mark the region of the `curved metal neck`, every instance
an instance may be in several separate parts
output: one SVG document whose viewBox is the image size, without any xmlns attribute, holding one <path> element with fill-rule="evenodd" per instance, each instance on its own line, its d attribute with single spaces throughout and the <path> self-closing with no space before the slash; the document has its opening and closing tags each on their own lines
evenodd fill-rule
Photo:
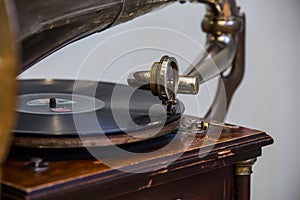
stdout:
<svg viewBox="0 0 300 200">
<path fill-rule="evenodd" d="M 202 28 L 204 32 L 207 32 L 207 39 L 205 52 L 201 55 L 199 59 L 194 66 L 189 67 L 184 74 L 190 76 L 195 76 L 199 78 L 199 82 L 200 84 L 218 75 L 227 69 L 232 63 L 236 53 L 236 49 L 238 37 L 238 33 L 243 27 L 243 20 L 239 17 L 238 10 L 235 0 L 193 0 L 190 2 L 195 2 L 204 3 L 208 4 L 206 14 L 204 19 L 202 22 Z"/>
<path fill-rule="evenodd" d="M 238 13 L 238 9 L 234 0 L 224 0 L 220 1 L 214 0 L 196 0 L 198 1 L 191 0 L 191 2 L 204 3 L 208 4 L 206 15 L 202 22 L 202 30 L 207 33 L 207 39 L 205 52 L 200 56 L 196 65 L 190 66 L 183 76 L 179 76 L 186 78 L 179 80 L 179 88 L 177 92 L 187 94 L 197 94 L 200 84 L 220 74 L 232 65 L 233 61 L 236 56 L 237 42 L 239 38 L 239 34 L 243 28 L 243 18 Z M 128 84 L 134 87 L 141 86 L 149 83 L 149 72 L 139 72 L 133 74 L 128 77 Z M 198 87 L 194 85 L 198 83 Z M 190 85 L 190 88 L 185 86 Z"/>
<path fill-rule="evenodd" d="M 211 16 L 218 17 L 228 17 L 237 16 L 238 14 L 237 8 L 235 0 L 190 0 L 190 2 L 195 2 L 208 4 L 208 10 L 207 8 L 208 13 L 206 14 L 211 14 Z"/>
</svg>

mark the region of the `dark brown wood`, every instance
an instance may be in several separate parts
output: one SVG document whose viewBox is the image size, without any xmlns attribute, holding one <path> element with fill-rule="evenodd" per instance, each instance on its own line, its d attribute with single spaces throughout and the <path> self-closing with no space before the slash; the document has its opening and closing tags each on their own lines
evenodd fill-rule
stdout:
<svg viewBox="0 0 300 200">
<path fill-rule="evenodd" d="M 17 147 L 29 147 L 29 148 L 33 147 L 40 148 L 38 147 L 47 148 L 74 148 L 85 147 L 102 146 L 106 146 L 112 144 L 118 145 L 132 143 L 142 141 L 146 139 L 152 139 L 167 134 L 172 131 L 177 129 L 180 123 L 180 119 L 175 121 L 164 126 L 158 131 L 154 128 L 147 130 L 142 131 L 137 131 L 129 135 L 125 133 L 105 136 L 98 135 L 94 136 L 85 136 L 83 140 L 83 136 L 79 137 L 52 137 L 54 136 L 36 137 L 35 135 L 27 136 L 15 136 L 13 141 L 13 145 Z M 139 137 L 139 135 L 149 133 L 151 136 L 154 130 L 158 132 L 152 137 L 147 138 Z"/>
<path fill-rule="evenodd" d="M 164 185 L 147 188 L 144 190 L 131 193 L 115 199 L 116 200 L 129 200 L 136 199 L 153 200 L 154 193 L 157 198 L 156 199 L 167 200 L 173 199 L 192 200 L 222 200 L 220 199 L 228 200 L 232 198 L 233 192 L 233 188 L 234 182 L 232 174 L 233 169 L 232 166 L 222 168 L 202 174 L 174 181 Z M 149 180 L 148 184 L 152 182 Z"/>
<path fill-rule="evenodd" d="M 235 183 L 236 185 L 235 190 L 235 200 L 249 200 L 250 198 L 250 191 L 251 179 L 250 175 L 245 175 L 241 176 L 236 176 L 235 179 Z"/>
<path fill-rule="evenodd" d="M 145 173 L 128 173 L 109 168 L 103 163 L 94 159 L 59 161 L 49 161 L 49 169 L 41 172 L 35 172 L 26 168 L 22 159 L 12 158 L 5 164 L 3 186 L 3 196 L 7 198 L 16 199 L 101 199 L 170 199 L 174 198 L 191 199 L 230 199 L 234 194 L 234 189 L 237 184 L 234 178 L 234 165 L 239 162 L 260 156 L 262 147 L 273 142 L 272 138 L 263 132 L 241 127 L 237 129 L 224 129 L 219 138 L 217 133 L 212 132 L 205 137 L 195 137 L 192 144 L 183 152 L 182 149 L 171 149 L 161 154 L 121 160 L 111 157 L 111 161 L 117 163 L 120 169 L 130 166 L 134 169 L 158 169 Z M 135 151 L 144 152 L 153 150 L 165 144 L 164 137 L 146 143 L 138 144 L 131 146 L 125 147 Z M 183 153 L 180 158 L 168 165 L 167 164 L 170 158 L 178 153 Z M 178 139 L 183 140 L 186 135 Z M 169 137 L 172 138 L 172 132 Z"/>
</svg>

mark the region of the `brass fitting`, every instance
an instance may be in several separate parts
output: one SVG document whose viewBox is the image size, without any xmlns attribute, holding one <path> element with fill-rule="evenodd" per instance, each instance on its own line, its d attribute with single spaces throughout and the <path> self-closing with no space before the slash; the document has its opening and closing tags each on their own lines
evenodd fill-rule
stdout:
<svg viewBox="0 0 300 200">
<path fill-rule="evenodd" d="M 236 165 L 236 169 L 235 174 L 238 175 L 242 176 L 247 175 L 251 175 L 252 173 L 252 167 L 255 163 L 257 159 L 256 158 L 252 158 L 254 159 L 251 159 L 237 163 Z"/>
</svg>

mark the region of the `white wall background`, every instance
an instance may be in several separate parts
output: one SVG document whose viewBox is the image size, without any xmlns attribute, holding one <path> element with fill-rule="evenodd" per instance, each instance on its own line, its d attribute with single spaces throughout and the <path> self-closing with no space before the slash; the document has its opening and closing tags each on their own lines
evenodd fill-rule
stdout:
<svg viewBox="0 0 300 200">
<path fill-rule="evenodd" d="M 300 135 L 298 131 L 298 125 L 300 118 L 300 95 L 298 87 L 300 86 L 299 54 L 300 20 L 300 0 L 281 1 L 277 0 L 241 0 L 237 2 L 247 14 L 247 61 L 245 77 L 235 96 L 226 121 L 266 131 L 276 140 L 274 145 L 264 148 L 263 157 L 259 159 L 254 168 L 255 172 L 253 176 L 252 199 L 259 200 L 280 200 L 284 199 L 291 200 L 300 200 L 300 164 L 299 147 Z M 153 61 L 157 61 L 162 54 L 175 55 L 181 66 L 180 70 L 184 71 L 189 62 L 193 62 L 202 50 L 196 44 L 204 44 L 205 38 L 200 28 L 200 23 L 204 14 L 204 6 L 192 4 L 174 4 L 169 7 L 139 18 L 127 23 L 70 45 L 49 57 L 22 74 L 19 78 L 77 78 L 80 67 L 91 50 L 93 54 L 88 57 L 84 70 L 80 72 L 79 78 L 86 79 L 116 81 L 121 77 L 125 78 L 127 73 L 134 68 L 147 68 Z M 209 90 L 213 90 L 216 81 L 212 81 L 208 86 L 202 86 L 200 94 L 197 99 L 190 97 L 182 97 L 186 103 L 188 113 L 198 113 L 192 106 L 196 100 L 201 102 L 199 108 L 202 114 L 210 102 Z M 123 31 L 132 31 L 123 34 L 111 40 L 104 40 Z M 127 52 L 144 46 L 151 49 Z M 121 54 L 126 53 L 124 57 L 116 58 Z M 157 29 L 158 27 L 174 30 Z M 110 67 L 108 71 L 103 70 L 108 66 Z M 99 47 L 92 51 L 99 43 Z M 145 28 L 133 31 L 136 28 Z M 144 27 L 157 27 L 149 29 Z"/>
</svg>

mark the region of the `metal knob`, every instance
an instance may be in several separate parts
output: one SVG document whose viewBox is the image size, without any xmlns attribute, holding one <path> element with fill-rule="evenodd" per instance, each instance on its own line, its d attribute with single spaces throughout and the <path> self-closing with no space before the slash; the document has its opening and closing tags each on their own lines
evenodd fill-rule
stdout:
<svg viewBox="0 0 300 200">
<path fill-rule="evenodd" d="M 49 166 L 48 162 L 44 162 L 43 159 L 35 157 L 33 158 L 31 158 L 30 161 L 26 162 L 25 165 L 28 168 L 36 172 L 38 172 L 46 170 L 50 167 Z"/>
</svg>

